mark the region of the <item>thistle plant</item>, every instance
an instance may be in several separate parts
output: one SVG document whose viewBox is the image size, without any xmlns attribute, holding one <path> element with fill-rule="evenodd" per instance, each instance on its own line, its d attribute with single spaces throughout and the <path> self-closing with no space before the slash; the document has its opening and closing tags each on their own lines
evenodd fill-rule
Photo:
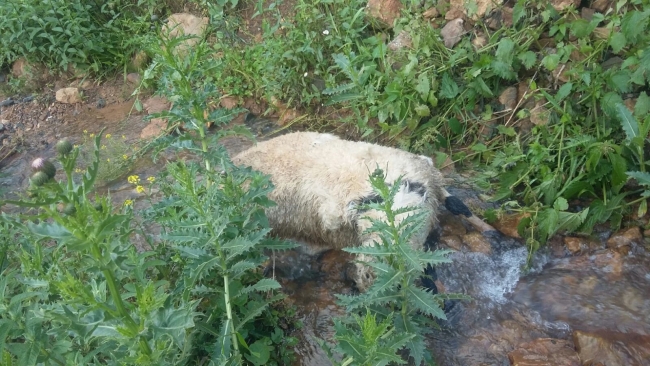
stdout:
<svg viewBox="0 0 650 366">
<path fill-rule="evenodd" d="M 356 327 L 360 330 L 362 336 L 352 337 L 348 328 L 343 326 L 337 326 L 336 338 L 342 340 L 336 350 L 348 356 L 348 364 L 353 365 L 385 364 L 395 362 L 394 351 L 405 348 L 418 366 L 424 361 L 432 363 L 430 352 L 425 348 L 424 337 L 436 324 L 434 319 L 446 319 L 443 308 L 445 299 L 469 299 L 461 294 L 434 294 L 419 286 L 419 279 L 424 276 L 427 266 L 451 262 L 447 256 L 451 251 L 446 250 L 426 251 L 413 248 L 410 243 L 411 237 L 422 228 L 426 215 L 421 209 L 410 207 L 394 209 L 394 201 L 401 185 L 401 178 L 391 185 L 386 183 L 384 172 L 378 167 L 369 177 L 373 190 L 382 198 L 376 203 L 367 204 L 366 208 L 383 212 L 386 220 L 379 220 L 366 217 L 372 224 L 368 231 L 376 234 L 380 241 L 372 247 L 362 247 L 346 248 L 348 252 L 373 257 L 373 261 L 367 263 L 375 272 L 376 280 L 366 292 L 356 296 L 338 295 L 339 303 L 347 308 L 348 313 L 352 314 L 365 308 L 373 318 L 369 320 L 368 315 L 361 325 L 359 318 L 348 318 L 340 321 L 350 324 L 357 323 Z M 368 347 L 370 334 L 375 338 L 378 348 Z M 379 331 L 368 333 L 370 323 L 376 323 L 377 319 L 380 324 L 373 327 Z M 387 354 L 385 350 L 392 350 L 394 354 Z M 394 332 L 400 336 L 390 335 Z"/>
</svg>

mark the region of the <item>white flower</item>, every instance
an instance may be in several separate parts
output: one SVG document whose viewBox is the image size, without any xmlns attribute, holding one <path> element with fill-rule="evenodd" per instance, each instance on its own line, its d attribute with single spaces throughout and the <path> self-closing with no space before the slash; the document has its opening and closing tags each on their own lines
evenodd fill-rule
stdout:
<svg viewBox="0 0 650 366">
<path fill-rule="evenodd" d="M 321 33 L 324 35 L 329 35 L 329 30 L 325 30 Z"/>
<path fill-rule="evenodd" d="M 307 77 L 308 76 L 308 72 L 305 72 L 304 75 L 304 77 Z"/>
</svg>

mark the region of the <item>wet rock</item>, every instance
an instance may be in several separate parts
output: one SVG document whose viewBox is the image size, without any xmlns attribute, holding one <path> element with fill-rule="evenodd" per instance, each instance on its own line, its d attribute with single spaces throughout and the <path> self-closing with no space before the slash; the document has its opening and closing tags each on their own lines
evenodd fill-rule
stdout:
<svg viewBox="0 0 650 366">
<path fill-rule="evenodd" d="M 61 103 L 68 104 L 80 103 L 82 101 L 80 93 L 78 88 L 68 87 L 69 88 L 64 88 L 57 90 L 56 95 L 56 100 Z"/>
<path fill-rule="evenodd" d="M 206 30 L 209 23 L 209 17 L 197 17 L 191 14 L 185 13 L 177 13 L 170 16 L 167 23 L 163 25 L 162 30 L 164 34 L 168 33 L 170 38 L 174 38 L 185 35 L 186 36 L 196 36 L 182 41 L 182 44 L 178 46 L 178 50 L 182 52 L 188 49 L 199 42 L 200 38 Z"/>
<path fill-rule="evenodd" d="M 366 6 L 366 14 L 377 21 L 382 25 L 391 29 L 396 19 L 400 18 L 400 13 L 403 7 L 402 3 L 398 0 L 369 0 Z"/>
<path fill-rule="evenodd" d="M 606 330 L 592 332 L 574 331 L 573 338 L 576 349 L 584 365 L 615 365 L 638 366 L 647 365 L 647 361 L 650 360 L 650 336 L 646 335 L 632 334 L 623 333 Z"/>
<path fill-rule="evenodd" d="M 141 80 L 141 77 L 139 73 L 131 73 L 127 74 L 127 81 L 133 84 L 139 84 Z"/>
<path fill-rule="evenodd" d="M 34 98 L 31 94 L 30 96 L 24 97 L 22 100 L 23 103 L 28 103 L 33 101 L 34 99 Z"/>
<path fill-rule="evenodd" d="M 508 353 L 508 357 L 512 366 L 581 366 L 580 360 L 571 342 L 564 340 L 548 338 L 541 338 L 518 346 L 516 350 Z"/>
<path fill-rule="evenodd" d="M 518 94 L 517 87 L 512 86 L 505 89 L 501 94 L 498 99 L 501 104 L 504 105 L 506 110 L 514 110 L 517 105 L 517 98 Z"/>
<path fill-rule="evenodd" d="M 388 49 L 395 52 L 405 48 L 412 48 L 412 39 L 409 33 L 403 30 L 387 45 Z"/>
<path fill-rule="evenodd" d="M 422 14 L 425 19 L 429 19 L 438 17 L 440 13 L 436 7 L 431 7 Z"/>
<path fill-rule="evenodd" d="M 441 237 L 440 242 L 441 244 L 450 249 L 452 249 L 458 251 L 462 251 L 463 242 L 461 240 L 459 236 L 455 235 L 448 235 L 450 236 L 445 236 Z"/>
<path fill-rule="evenodd" d="M 442 229 L 442 236 L 455 235 L 462 236 L 466 234 L 467 230 L 463 223 L 459 220 L 453 216 L 449 215 L 443 215 L 440 219 L 440 225 Z"/>
<path fill-rule="evenodd" d="M 573 237 L 565 237 L 564 239 L 564 243 L 566 247 L 572 254 L 576 254 L 580 251 L 582 247 L 586 247 L 586 246 L 581 238 Z"/>
<path fill-rule="evenodd" d="M 96 104 L 96 108 L 99 109 L 104 108 L 106 105 L 106 103 L 105 99 L 100 97 L 99 99 L 98 97 Z"/>
<path fill-rule="evenodd" d="M 580 3 L 580 0 L 551 0 L 551 5 L 558 11 L 564 10 L 565 9 L 571 6 L 573 6 L 577 8 Z"/>
<path fill-rule="evenodd" d="M 633 227 L 629 228 L 620 230 L 611 236 L 607 241 L 607 247 L 615 250 L 623 254 L 627 254 L 629 251 L 632 244 L 638 244 L 642 243 L 643 238 L 639 227 Z"/>
<path fill-rule="evenodd" d="M 460 41 L 462 37 L 465 33 L 463 26 L 463 22 L 464 22 L 462 18 L 458 18 L 448 22 L 442 29 L 440 33 L 443 39 L 444 44 L 447 48 L 451 48 Z"/>
<path fill-rule="evenodd" d="M 8 122 L 7 120 L 4 120 L 0 121 L 0 132 L 3 132 L 5 129 L 6 122 Z"/>
<path fill-rule="evenodd" d="M 150 122 L 142 131 L 140 135 L 140 139 L 148 139 L 156 137 L 162 134 L 167 126 L 166 120 L 161 118 L 153 118 Z"/>
<path fill-rule="evenodd" d="M 529 216 L 528 214 L 508 214 L 510 215 L 505 215 L 499 218 L 497 222 L 493 226 L 498 230 L 505 235 L 515 238 L 521 238 L 518 232 L 517 227 L 522 219 Z"/>
<path fill-rule="evenodd" d="M 472 232 L 463 236 L 462 241 L 469 247 L 472 252 L 477 252 L 489 255 L 491 254 L 492 250 L 490 243 L 486 239 L 483 235 L 477 232 Z"/>
<path fill-rule="evenodd" d="M 169 109 L 170 103 L 166 98 L 158 96 L 153 96 L 143 103 L 144 108 L 148 114 L 158 113 Z"/>
</svg>

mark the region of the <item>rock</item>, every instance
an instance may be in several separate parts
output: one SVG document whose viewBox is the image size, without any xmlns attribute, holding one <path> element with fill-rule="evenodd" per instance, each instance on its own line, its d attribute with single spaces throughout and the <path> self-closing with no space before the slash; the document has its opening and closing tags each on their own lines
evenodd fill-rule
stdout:
<svg viewBox="0 0 650 366">
<path fill-rule="evenodd" d="M 96 108 L 99 109 L 104 108 L 106 106 L 106 102 L 104 98 L 99 97 L 97 100 L 96 104 Z"/>
<path fill-rule="evenodd" d="M 67 104 L 71 104 L 78 103 L 82 101 L 80 92 L 78 88 L 69 87 L 60 89 L 56 92 L 56 100 L 61 103 Z"/>
<path fill-rule="evenodd" d="M 393 27 L 395 20 L 399 18 L 403 6 L 400 0 L 369 0 L 366 6 L 366 14 L 377 21 L 382 25 L 389 28 Z"/>
<path fill-rule="evenodd" d="M 402 30 L 387 46 L 390 50 L 395 52 L 404 48 L 412 48 L 412 39 L 410 35 L 407 31 Z"/>
<path fill-rule="evenodd" d="M 607 10 L 611 8 L 612 6 L 613 1 L 611 0 L 594 0 L 591 5 L 593 9 L 599 12 L 604 14 Z"/>
<path fill-rule="evenodd" d="M 565 237 L 564 239 L 564 243 L 566 247 L 572 254 L 576 254 L 580 251 L 582 247 L 586 247 L 586 244 L 584 244 L 581 238 L 573 237 Z"/>
<path fill-rule="evenodd" d="M 592 20 L 594 13 L 595 15 L 595 10 L 591 8 L 585 7 L 584 6 L 581 10 L 581 18 L 586 19 L 584 20 L 590 21 Z"/>
<path fill-rule="evenodd" d="M 451 48 L 460 41 L 463 34 L 465 34 L 465 31 L 463 27 L 463 19 L 458 18 L 448 22 L 442 29 L 440 33 L 443 39 L 444 43 L 447 48 Z"/>
<path fill-rule="evenodd" d="M 30 63 L 26 59 L 21 57 L 16 60 L 13 64 L 11 70 L 12 75 L 17 78 L 34 78 L 34 77 L 38 78 L 41 73 L 42 75 L 43 68 L 41 65 Z"/>
<path fill-rule="evenodd" d="M 220 106 L 227 109 L 232 109 L 237 107 L 239 103 L 237 98 L 230 96 L 225 96 L 220 98 Z"/>
<path fill-rule="evenodd" d="M 170 16 L 167 23 L 163 25 L 162 32 L 169 35 L 169 38 L 174 38 L 185 35 L 188 36 L 197 36 L 192 38 L 184 40 L 181 45 L 177 46 L 179 51 L 182 52 L 188 49 L 199 42 L 201 37 L 206 30 L 209 23 L 209 17 L 203 17 L 200 18 L 188 13 L 175 13 Z"/>
<path fill-rule="evenodd" d="M 271 104 L 275 107 L 277 111 L 274 115 L 278 115 L 278 125 L 283 126 L 299 117 L 300 113 L 294 108 L 290 108 L 285 104 L 275 97 L 271 97 Z"/>
<path fill-rule="evenodd" d="M 128 73 L 126 79 L 127 77 L 127 81 L 133 84 L 139 84 L 141 80 L 141 77 L 139 73 Z"/>
<path fill-rule="evenodd" d="M 479 35 L 472 40 L 472 44 L 477 50 L 482 48 L 487 45 L 487 39 L 485 36 L 481 35 Z"/>
<path fill-rule="evenodd" d="M 150 122 L 142 131 L 140 135 L 140 139 L 148 139 L 156 137 L 162 134 L 167 126 L 166 120 L 161 118 L 153 118 Z"/>
<path fill-rule="evenodd" d="M 573 335 L 573 339 L 577 351 L 584 365 L 615 365 L 638 366 L 647 365 L 647 362 L 650 358 L 650 336 L 637 334 L 622 333 L 606 330 L 594 332 L 574 331 Z"/>
<path fill-rule="evenodd" d="M 612 235 L 607 241 L 607 248 L 613 249 L 623 254 L 627 254 L 629 251 L 632 244 L 638 244 L 642 243 L 643 238 L 639 227 L 630 227 L 632 228 L 623 229 Z"/>
<path fill-rule="evenodd" d="M 5 107 L 10 106 L 16 103 L 15 102 L 12 98 L 11 98 L 9 98 L 1 102 L 0 103 L 0 107 Z"/>
<path fill-rule="evenodd" d="M 440 219 L 440 226 L 442 230 L 441 236 L 446 236 L 455 235 L 462 236 L 466 234 L 467 230 L 463 224 L 461 220 L 459 220 L 453 216 L 447 215 L 443 215 Z"/>
<path fill-rule="evenodd" d="M 0 132 L 3 132 L 5 129 L 5 125 L 6 125 L 8 121 L 6 120 L 1 120 L 0 123 Z"/>
<path fill-rule="evenodd" d="M 429 19 L 433 18 L 438 17 L 440 13 L 436 7 L 431 7 L 422 14 L 425 19 Z"/>
<path fill-rule="evenodd" d="M 494 11 L 487 22 L 488 27 L 494 30 L 497 30 L 504 27 L 511 27 L 513 24 L 513 8 L 505 6 L 495 11 Z"/>
<path fill-rule="evenodd" d="M 471 252 L 477 252 L 489 255 L 491 254 L 492 250 L 490 243 L 486 239 L 483 235 L 477 232 L 472 232 L 463 236 L 462 241 L 470 248 Z"/>
<path fill-rule="evenodd" d="M 143 103 L 143 106 L 147 113 L 150 114 L 161 112 L 169 109 L 170 103 L 166 98 L 158 96 L 153 96 Z"/>
<path fill-rule="evenodd" d="M 581 366 L 582 364 L 570 341 L 548 338 L 540 338 L 533 341 L 519 345 L 514 351 L 508 353 L 508 357 L 512 366 Z"/>
<path fill-rule="evenodd" d="M 459 18 L 463 18 L 466 16 L 464 11 L 465 10 L 456 8 L 453 8 L 448 10 L 445 14 L 445 20 L 451 20 Z"/>
<path fill-rule="evenodd" d="M 528 214 L 509 214 L 501 217 L 494 223 L 494 227 L 505 235 L 515 238 L 521 238 L 518 232 L 517 227 L 523 218 L 531 216 Z"/>
<path fill-rule="evenodd" d="M 596 268 L 600 268 L 611 274 L 615 278 L 619 276 L 622 272 L 624 263 L 622 255 L 618 252 L 610 250 L 603 250 L 589 257 L 590 260 Z"/>
<path fill-rule="evenodd" d="M 452 249 L 458 251 L 462 251 L 462 244 L 463 244 L 461 240 L 458 236 L 454 235 L 449 235 L 451 236 L 442 236 L 440 240 L 440 243 L 450 249 Z"/>
<path fill-rule="evenodd" d="M 466 5 L 467 1 L 465 0 L 450 0 L 450 4 L 451 10 L 457 10 L 462 12 L 467 18 L 477 19 L 481 18 L 496 8 L 504 2 L 501 0 L 474 0 L 473 2 L 476 6 L 474 13 L 468 13 L 470 8 Z"/>
<path fill-rule="evenodd" d="M 22 99 L 22 103 L 28 103 L 33 101 L 34 100 L 34 96 L 32 95 L 28 95 L 30 96 L 27 96 Z"/>
<path fill-rule="evenodd" d="M 551 0 L 551 4 L 557 11 L 561 11 L 573 5 L 576 9 L 579 5 L 581 0 Z"/>
<path fill-rule="evenodd" d="M 541 100 L 536 102 L 535 107 L 530 110 L 530 121 L 537 126 L 541 126 L 545 125 L 549 122 L 550 112 L 545 106 L 545 102 Z"/>
<path fill-rule="evenodd" d="M 513 110 L 516 108 L 518 99 L 518 92 L 517 87 L 512 86 L 505 89 L 498 98 L 500 103 L 505 106 L 505 110 Z"/>
</svg>

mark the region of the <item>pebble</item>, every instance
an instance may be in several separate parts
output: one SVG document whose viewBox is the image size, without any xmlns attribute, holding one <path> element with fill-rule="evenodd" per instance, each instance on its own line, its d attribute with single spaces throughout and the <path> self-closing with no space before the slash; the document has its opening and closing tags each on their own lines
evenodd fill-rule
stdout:
<svg viewBox="0 0 650 366">
<path fill-rule="evenodd" d="M 98 98 L 96 105 L 98 109 L 104 108 L 106 106 L 106 102 L 102 97 Z"/>
<path fill-rule="evenodd" d="M 0 132 L 3 132 L 5 129 L 4 123 L 0 123 Z"/>
</svg>

